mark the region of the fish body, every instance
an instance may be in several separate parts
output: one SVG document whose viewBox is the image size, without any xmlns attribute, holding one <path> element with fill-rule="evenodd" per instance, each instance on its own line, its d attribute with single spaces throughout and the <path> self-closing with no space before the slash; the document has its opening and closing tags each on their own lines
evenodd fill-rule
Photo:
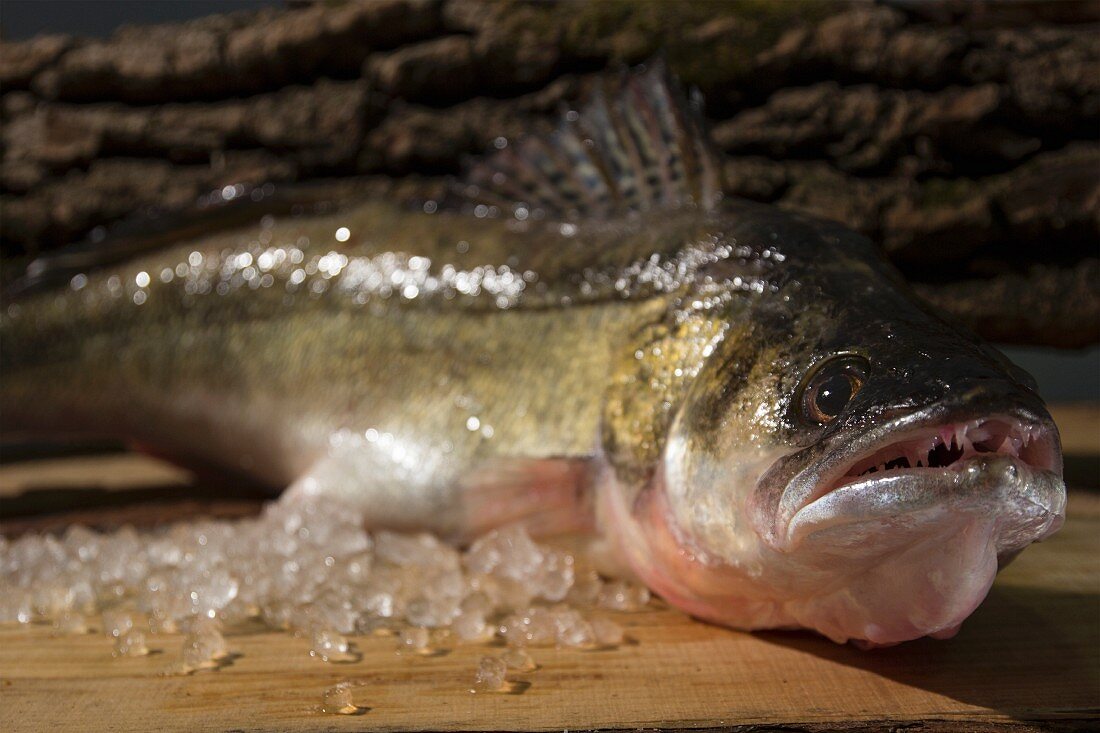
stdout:
<svg viewBox="0 0 1100 733">
<path fill-rule="evenodd" d="M 1061 525 L 1065 504 L 1057 432 L 1029 378 L 994 349 L 928 311 L 868 240 L 835 224 L 718 196 L 715 164 L 686 107 L 658 72 L 631 79 L 611 102 L 600 99 L 581 116 L 580 127 L 497 159 L 476 193 L 505 193 L 521 203 L 445 208 L 430 202 L 420 211 L 378 200 L 347 204 L 334 213 L 282 217 L 188 241 L 99 271 L 77 274 L 68 286 L 20 298 L 0 315 L 0 419 L 5 432 L 73 433 L 122 437 L 184 460 L 243 472 L 295 497 L 330 499 L 355 506 L 376 526 L 432 529 L 460 540 L 509 521 L 524 521 L 537 532 L 581 531 L 604 538 L 613 556 L 676 606 L 705 619 L 741 628 L 808 627 L 839 640 L 882 646 L 926 635 L 949 636 L 985 596 L 999 564 Z M 554 177 L 567 161 L 571 179 Z"/>
</svg>

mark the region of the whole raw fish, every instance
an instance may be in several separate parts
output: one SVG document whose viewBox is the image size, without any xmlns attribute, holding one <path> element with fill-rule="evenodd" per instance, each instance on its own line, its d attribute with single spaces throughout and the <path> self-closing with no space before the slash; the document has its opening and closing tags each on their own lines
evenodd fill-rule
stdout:
<svg viewBox="0 0 1100 733">
<path fill-rule="evenodd" d="M 461 539 L 506 522 L 523 521 L 536 532 L 589 532 L 668 602 L 704 619 L 741 628 L 809 627 L 837 640 L 881 646 L 927 635 L 949 637 L 984 598 L 1000 565 L 1061 526 L 1065 499 L 1058 434 L 1030 378 L 994 349 L 921 305 L 869 241 L 835 224 L 721 196 L 720 168 L 692 109 L 658 68 L 632 77 L 565 120 L 554 134 L 510 145 L 474 170 L 461 207 L 425 201 L 419 211 L 377 200 L 344 205 L 334 213 L 284 216 L 180 242 L 119 264 L 78 273 L 64 286 L 8 299 L 0 323 L 0 417 L 5 434 L 76 434 L 120 437 L 183 461 L 243 472 L 290 494 L 352 503 L 376 526 L 431 529 Z"/>
</svg>

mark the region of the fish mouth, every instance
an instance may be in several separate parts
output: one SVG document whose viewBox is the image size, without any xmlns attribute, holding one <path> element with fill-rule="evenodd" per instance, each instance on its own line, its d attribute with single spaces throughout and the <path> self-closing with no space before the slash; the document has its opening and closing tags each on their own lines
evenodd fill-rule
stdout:
<svg viewBox="0 0 1100 733">
<path fill-rule="evenodd" d="M 1061 456 L 1057 431 L 1052 422 L 1027 414 L 1005 414 L 950 421 L 936 420 L 881 430 L 831 456 L 822 469 L 800 477 L 803 483 L 802 498 L 791 510 L 785 532 L 788 550 L 812 534 L 842 524 L 896 517 L 930 508 L 936 502 L 957 502 L 977 497 L 982 489 L 990 502 L 997 491 L 1010 490 L 1053 515 L 1064 510 L 1064 485 L 1061 480 Z"/>
<path fill-rule="evenodd" d="M 976 456 L 1006 456 L 1038 470 L 1053 471 L 1058 468 L 1058 447 L 1051 431 L 1038 424 L 1028 424 L 1017 418 L 1007 417 L 983 418 L 918 429 L 911 434 L 869 451 L 852 462 L 842 474 L 832 480 L 826 479 L 823 491 L 810 500 L 845 486 L 881 478 L 903 475 L 920 475 L 936 471 L 960 471 Z"/>
</svg>

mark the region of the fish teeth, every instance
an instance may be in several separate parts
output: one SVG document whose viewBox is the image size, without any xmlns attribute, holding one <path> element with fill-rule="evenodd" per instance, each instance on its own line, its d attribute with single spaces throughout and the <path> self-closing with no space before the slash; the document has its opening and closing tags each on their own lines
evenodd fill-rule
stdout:
<svg viewBox="0 0 1100 733">
<path fill-rule="evenodd" d="M 1032 442 L 1042 440 L 1042 428 L 1017 423 L 1004 425 L 1003 421 L 978 419 L 962 423 L 940 426 L 929 435 L 887 445 L 866 456 L 849 470 L 848 476 L 863 476 L 902 469 L 907 468 L 928 468 L 937 465 L 937 459 L 956 457 L 951 466 L 983 454 L 996 453 L 1017 458 Z M 942 445 L 948 450 L 948 455 L 932 456 Z"/>
<path fill-rule="evenodd" d="M 991 436 L 990 431 L 984 427 L 976 427 L 969 432 L 969 437 L 972 443 L 976 444 L 988 440 Z"/>
</svg>

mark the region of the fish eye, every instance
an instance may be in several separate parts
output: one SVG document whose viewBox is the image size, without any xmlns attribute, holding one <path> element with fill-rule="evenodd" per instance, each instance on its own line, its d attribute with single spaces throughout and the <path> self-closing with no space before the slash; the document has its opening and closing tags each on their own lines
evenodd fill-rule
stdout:
<svg viewBox="0 0 1100 733">
<path fill-rule="evenodd" d="M 803 383 L 800 401 L 803 417 L 815 423 L 826 424 L 836 418 L 850 402 L 862 387 L 866 379 L 867 361 L 862 357 L 850 354 L 846 354 L 831 358 L 817 366 Z"/>
</svg>

